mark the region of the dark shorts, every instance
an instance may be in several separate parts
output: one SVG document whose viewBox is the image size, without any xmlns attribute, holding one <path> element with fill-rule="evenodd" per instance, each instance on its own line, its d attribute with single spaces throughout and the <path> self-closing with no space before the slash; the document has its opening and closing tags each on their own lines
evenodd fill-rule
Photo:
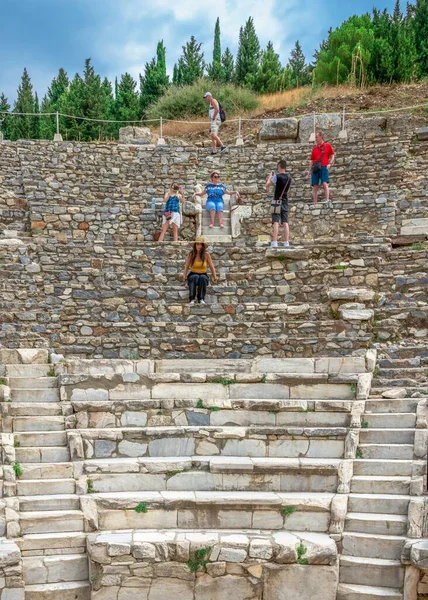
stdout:
<svg viewBox="0 0 428 600">
<path fill-rule="evenodd" d="M 328 166 L 323 166 L 320 172 L 316 174 L 312 173 L 311 176 L 311 185 L 314 186 L 318 185 L 321 183 L 329 183 L 329 171 L 327 167 Z"/>
<path fill-rule="evenodd" d="M 281 213 L 279 214 L 272 214 L 272 224 L 277 223 L 282 223 L 280 224 L 288 223 L 288 201 L 282 201 L 281 206 Z"/>
</svg>

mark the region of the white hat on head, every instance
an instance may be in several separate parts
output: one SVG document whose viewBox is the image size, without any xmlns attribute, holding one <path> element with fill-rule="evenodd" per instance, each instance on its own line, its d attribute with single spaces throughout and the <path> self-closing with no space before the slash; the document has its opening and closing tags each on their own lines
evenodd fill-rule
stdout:
<svg viewBox="0 0 428 600">
<path fill-rule="evenodd" d="M 209 92 L 206 92 L 203 97 L 205 97 L 203 98 L 209 97 L 213 95 Z"/>
</svg>

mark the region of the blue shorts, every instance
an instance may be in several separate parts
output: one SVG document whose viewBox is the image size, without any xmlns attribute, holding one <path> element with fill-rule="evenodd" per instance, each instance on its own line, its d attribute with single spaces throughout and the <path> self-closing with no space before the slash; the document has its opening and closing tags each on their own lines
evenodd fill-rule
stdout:
<svg viewBox="0 0 428 600">
<path fill-rule="evenodd" d="M 212 200 L 207 200 L 206 205 L 206 209 L 210 211 L 214 210 L 217 212 L 223 212 L 224 210 L 224 204 L 223 200 L 214 200 L 210 199 Z"/>
<path fill-rule="evenodd" d="M 314 186 L 318 185 L 321 183 L 329 183 L 329 171 L 327 167 L 328 166 L 323 166 L 320 172 L 316 174 L 312 173 L 311 176 L 311 185 Z"/>
</svg>

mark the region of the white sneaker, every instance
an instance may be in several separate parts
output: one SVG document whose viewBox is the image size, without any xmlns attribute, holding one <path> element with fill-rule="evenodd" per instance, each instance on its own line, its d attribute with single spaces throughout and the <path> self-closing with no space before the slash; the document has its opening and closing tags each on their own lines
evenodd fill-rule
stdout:
<svg viewBox="0 0 428 600">
<path fill-rule="evenodd" d="M 204 300 L 200 300 L 199 304 L 204 305 L 206 305 L 206 302 Z"/>
<path fill-rule="evenodd" d="M 271 248 L 276 248 L 278 247 L 278 243 L 276 241 L 272 241 L 271 244 Z"/>
<path fill-rule="evenodd" d="M 194 306 L 195 305 L 195 301 L 193 300 L 189 302 L 189 306 Z"/>
<path fill-rule="evenodd" d="M 283 247 L 289 247 L 289 243 L 290 242 L 287 241 L 283 242 Z"/>
</svg>

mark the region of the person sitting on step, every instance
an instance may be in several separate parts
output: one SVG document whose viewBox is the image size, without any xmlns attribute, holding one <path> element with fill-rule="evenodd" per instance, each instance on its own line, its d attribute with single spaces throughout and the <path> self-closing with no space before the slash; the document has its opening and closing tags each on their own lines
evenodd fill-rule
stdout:
<svg viewBox="0 0 428 600">
<path fill-rule="evenodd" d="M 220 229 L 224 227 L 223 220 L 224 202 L 223 197 L 226 193 L 230 195 L 234 194 L 238 200 L 240 196 L 239 192 L 229 189 L 223 184 L 219 182 L 220 176 L 219 171 L 213 171 L 211 174 L 211 183 L 207 184 L 202 192 L 194 192 L 194 197 L 207 195 L 206 208 L 210 214 L 210 223 L 209 227 L 213 228 L 215 224 L 215 215 L 217 214 Z"/>
<path fill-rule="evenodd" d="M 207 251 L 207 245 L 203 237 L 198 236 L 196 239 L 186 261 L 182 278 L 183 282 L 187 281 L 189 289 L 189 302 L 190 306 L 194 306 L 196 294 L 199 304 L 205 305 L 205 297 L 209 279 L 207 273 L 208 267 L 211 272 L 214 282 L 217 278 L 215 269 L 210 255 Z"/>
<path fill-rule="evenodd" d="M 180 203 L 184 203 L 184 197 L 182 191 L 182 187 L 177 182 L 173 182 L 170 187 L 170 191 L 165 194 L 164 199 L 166 203 L 164 208 L 162 220 L 162 226 L 160 235 L 158 241 L 163 241 L 166 232 L 170 224 L 172 225 L 173 235 L 173 240 L 178 242 L 178 230 L 181 224 L 181 220 Z"/>
</svg>

